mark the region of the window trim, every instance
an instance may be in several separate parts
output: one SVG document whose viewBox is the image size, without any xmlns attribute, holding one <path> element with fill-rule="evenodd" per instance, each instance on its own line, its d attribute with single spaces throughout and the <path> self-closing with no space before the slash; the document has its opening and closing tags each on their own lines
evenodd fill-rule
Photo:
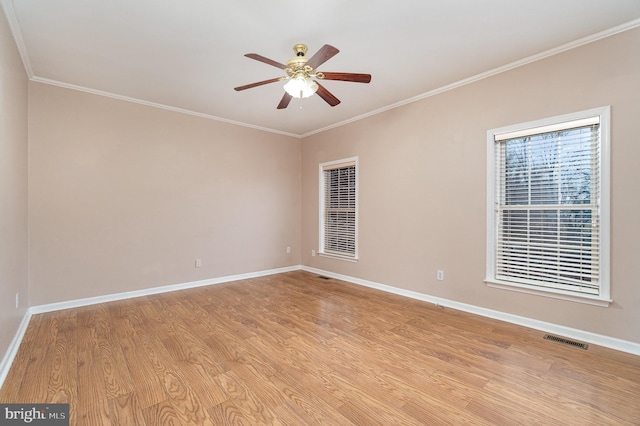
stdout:
<svg viewBox="0 0 640 426">
<path fill-rule="evenodd" d="M 336 259 L 351 262 L 357 262 L 359 258 L 359 245 L 358 241 L 359 217 L 359 161 L 357 156 L 326 162 L 319 164 L 319 244 L 318 255 L 324 257 Z M 324 241 L 325 243 L 325 223 L 324 219 L 325 207 L 325 193 L 324 170 L 328 168 L 337 168 L 346 167 L 350 165 L 354 165 L 356 178 L 355 187 L 355 248 L 353 256 L 343 255 L 325 252 Z"/>
<path fill-rule="evenodd" d="M 610 106 L 606 106 L 582 111 L 504 127 L 493 129 L 487 131 L 487 191 L 486 216 L 487 222 L 486 233 L 486 277 L 484 281 L 489 287 L 582 303 L 606 307 L 611 303 L 610 292 L 610 173 Z M 495 174 L 496 170 L 495 159 L 495 145 L 497 141 L 506 139 L 511 135 L 518 135 L 547 127 L 552 129 L 561 124 L 587 119 L 599 116 L 600 124 L 600 236 L 600 282 L 599 295 L 582 294 L 575 292 L 499 280 L 495 278 L 496 268 L 497 218 L 495 214 L 496 192 Z"/>
</svg>

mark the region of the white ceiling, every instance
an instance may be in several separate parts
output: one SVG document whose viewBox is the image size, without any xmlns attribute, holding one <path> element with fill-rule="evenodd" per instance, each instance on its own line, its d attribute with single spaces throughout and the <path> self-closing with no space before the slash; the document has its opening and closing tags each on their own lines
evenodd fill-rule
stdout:
<svg viewBox="0 0 640 426">
<path fill-rule="evenodd" d="M 274 0 L 1 0 L 31 79 L 60 85 L 298 136 L 311 134 L 427 95 L 527 61 L 625 29 L 640 26 L 640 0 L 327 0 L 316 2 Z M 343 102 L 332 108 L 317 96 L 293 100 L 286 110 L 275 109 L 283 94 L 281 81 L 236 93 L 233 87 L 285 75 L 277 68 L 242 56 L 254 52 L 284 64 L 294 55 L 292 48 L 297 42 L 309 45 L 309 57 L 325 43 L 337 47 L 341 52 L 318 68 L 322 71 L 371 73 L 371 84 L 329 81 L 322 84 Z"/>
</svg>

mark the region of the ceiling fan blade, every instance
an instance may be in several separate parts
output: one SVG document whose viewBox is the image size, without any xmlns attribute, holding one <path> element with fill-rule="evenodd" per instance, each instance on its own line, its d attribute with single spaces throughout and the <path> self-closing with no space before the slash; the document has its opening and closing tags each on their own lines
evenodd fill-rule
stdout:
<svg viewBox="0 0 640 426">
<path fill-rule="evenodd" d="M 248 53 L 250 54 L 245 54 L 244 56 L 273 66 L 284 70 L 285 69 L 287 68 L 287 65 L 278 62 L 270 59 L 258 54 L 252 53 Z"/>
<path fill-rule="evenodd" d="M 244 90 L 263 85 L 279 81 L 283 78 L 280 77 L 279 78 L 275 78 L 249 84 L 243 86 L 235 87 L 234 90 L 239 91 L 240 91 Z"/>
<path fill-rule="evenodd" d="M 328 91 L 326 88 L 316 81 L 316 84 L 318 84 L 318 88 L 316 92 L 316 93 L 331 106 L 333 107 L 339 104 L 341 101 Z"/>
<path fill-rule="evenodd" d="M 316 68 L 340 52 L 338 49 L 329 45 L 325 45 L 317 51 L 307 62 L 306 65 L 307 65 L 314 69 Z"/>
<path fill-rule="evenodd" d="M 280 102 L 277 107 L 277 109 L 286 109 L 289 104 L 292 98 L 292 97 L 289 93 L 285 92 Z"/>
<path fill-rule="evenodd" d="M 371 75 L 369 74 L 348 73 L 338 72 L 321 72 L 324 76 L 323 80 L 333 80 L 354 82 L 363 83 L 369 83 L 371 80 Z"/>
</svg>

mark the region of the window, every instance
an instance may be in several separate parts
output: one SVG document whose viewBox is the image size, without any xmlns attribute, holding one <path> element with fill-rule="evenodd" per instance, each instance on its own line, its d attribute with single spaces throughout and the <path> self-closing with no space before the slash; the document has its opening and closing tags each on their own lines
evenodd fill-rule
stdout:
<svg viewBox="0 0 640 426">
<path fill-rule="evenodd" d="M 358 253 L 357 232 L 358 213 L 357 208 L 357 157 L 348 159 L 320 164 L 320 245 L 319 254 L 349 260 L 357 260 Z"/>
<path fill-rule="evenodd" d="M 607 306 L 610 301 L 608 268 L 609 208 L 609 106 L 574 114 L 488 131 L 487 276 L 486 281 L 490 286 Z"/>
</svg>

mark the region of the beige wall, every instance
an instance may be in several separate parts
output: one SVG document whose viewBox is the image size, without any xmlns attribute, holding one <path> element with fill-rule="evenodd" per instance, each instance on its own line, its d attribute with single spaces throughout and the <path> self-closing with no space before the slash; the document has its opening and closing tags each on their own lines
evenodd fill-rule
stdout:
<svg viewBox="0 0 640 426">
<path fill-rule="evenodd" d="M 4 355 L 14 337 L 28 305 L 27 214 L 27 76 L 22 64 L 4 14 L 0 12 L 0 361 Z M 20 293 L 20 308 L 16 310 L 15 301 L 15 293 Z"/>
<path fill-rule="evenodd" d="M 298 139 L 34 82 L 29 82 L 30 286 L 32 306 L 290 266 L 300 264 L 300 238 L 301 145 Z M 195 258 L 202 258 L 202 268 L 194 268 Z M 292 254 L 286 254 L 286 246 L 292 246 Z"/>
<path fill-rule="evenodd" d="M 640 109 L 640 30 L 636 29 L 492 77 L 370 118 L 306 138 L 303 142 L 303 264 L 329 271 L 434 296 L 640 343 L 640 190 L 640 140 L 638 136 Z M 613 305 L 605 308 L 489 288 L 482 282 L 485 276 L 486 196 L 486 132 L 490 129 L 606 105 L 612 106 L 612 199 L 611 270 Z M 359 155 L 359 232 L 360 262 L 350 263 L 311 255 L 311 249 L 318 249 L 318 163 Z M 445 282 L 436 281 L 436 269 L 445 270 Z"/>
</svg>

